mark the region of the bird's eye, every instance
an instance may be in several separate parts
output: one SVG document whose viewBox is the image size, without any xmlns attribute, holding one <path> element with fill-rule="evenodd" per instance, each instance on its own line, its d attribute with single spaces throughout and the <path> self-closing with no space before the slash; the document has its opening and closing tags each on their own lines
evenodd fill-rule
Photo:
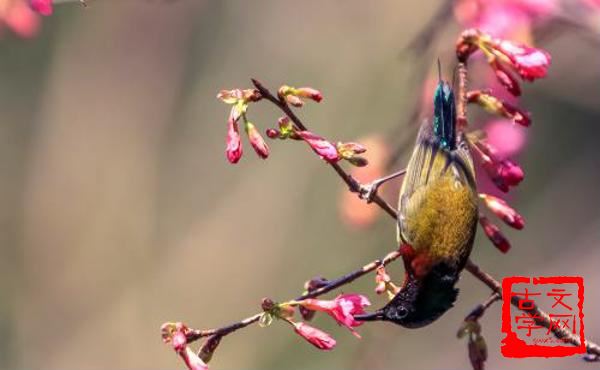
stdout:
<svg viewBox="0 0 600 370">
<path fill-rule="evenodd" d="M 400 305 L 397 309 L 397 314 L 400 319 L 404 318 L 408 315 L 408 311 L 405 307 L 401 306 Z"/>
</svg>

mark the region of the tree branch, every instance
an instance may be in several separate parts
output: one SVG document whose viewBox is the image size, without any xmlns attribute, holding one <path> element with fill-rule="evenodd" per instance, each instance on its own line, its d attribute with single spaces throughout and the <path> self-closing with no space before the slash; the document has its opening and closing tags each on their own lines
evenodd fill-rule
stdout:
<svg viewBox="0 0 600 370">
<path fill-rule="evenodd" d="M 357 269 L 336 279 L 330 281 L 325 285 L 315 290 L 302 295 L 295 299 L 297 301 L 320 296 L 347 284 L 369 273 L 398 259 L 402 254 L 398 251 L 393 251 L 383 258 L 372 261 Z M 482 270 L 469 259 L 466 264 L 465 269 L 475 277 L 489 287 L 493 293 L 486 301 L 475 308 L 466 318 L 477 319 L 484 314 L 486 309 L 502 297 L 502 288 L 500 283 L 490 275 Z M 188 343 L 193 342 L 205 337 L 217 338 L 219 339 L 236 331 L 258 322 L 263 314 L 262 312 L 220 328 L 204 330 L 190 329 L 186 335 Z M 254 85 L 265 99 L 271 102 L 287 115 L 297 128 L 301 130 L 308 130 L 305 125 L 290 108 L 284 100 L 273 94 L 256 79 L 251 79 Z M 536 305 L 532 311 L 540 317 L 535 321 L 540 325 L 551 330 L 555 337 L 576 346 L 580 345 L 580 339 L 571 332 L 553 325 L 549 315 L 538 307 Z M 337 163 L 328 163 L 336 173 L 348 186 L 350 191 L 359 194 L 364 187 L 349 174 Z M 459 66 L 460 91 L 458 113 L 459 117 L 464 119 L 463 124 L 466 124 L 466 113 L 464 95 L 466 88 L 466 67 L 462 62 Z M 398 212 L 377 194 L 373 194 L 372 202 L 376 204 L 396 221 Z M 590 341 L 586 341 L 586 352 L 591 355 L 587 360 L 596 361 L 600 356 L 600 346 Z M 518 309 L 518 299 L 514 296 L 510 303 Z"/>
<path fill-rule="evenodd" d="M 299 301 L 310 298 L 316 298 L 351 282 L 377 269 L 378 267 L 387 265 L 400 257 L 402 255 L 398 250 L 390 253 L 382 259 L 374 260 L 355 270 L 334 280 L 329 281 L 327 284 L 315 290 L 299 296 L 294 300 Z M 203 330 L 191 329 L 186 336 L 188 344 L 204 337 L 218 336 L 223 337 L 245 327 L 258 322 L 262 313 L 258 313 L 244 319 L 226 326 L 219 328 Z"/>
<path fill-rule="evenodd" d="M 538 324 L 550 329 L 555 337 L 576 346 L 580 345 L 580 339 L 571 332 L 552 324 L 552 321 L 547 313 L 535 306 L 535 311 L 541 318 L 537 320 Z M 258 89 L 262 96 L 273 103 L 285 113 L 294 123 L 300 130 L 308 130 L 302 122 L 289 107 L 286 102 L 276 97 L 256 79 L 252 79 L 254 86 Z M 489 287 L 493 292 L 502 296 L 502 290 L 501 285 L 497 280 L 487 273 L 482 270 L 474 263 L 469 259 L 467 262 L 465 269 L 475 277 Z M 466 100 L 465 102 L 467 80 L 466 75 L 466 65 L 460 62 L 458 66 L 459 80 L 459 91 L 458 118 L 462 119 L 461 124 L 466 124 Z M 342 168 L 337 164 L 330 164 L 336 172 L 349 187 L 352 192 L 359 193 L 362 185 L 353 178 Z M 395 220 L 397 219 L 397 211 L 377 194 L 374 194 L 372 202 L 376 204 Z M 600 346 L 590 341 L 586 341 L 586 348 L 588 353 L 600 356 Z M 518 308 L 518 299 L 512 299 L 511 303 Z M 345 284 L 340 284 L 335 287 L 330 288 L 325 291 L 329 291 Z M 349 282 L 365 274 L 361 274 L 350 279 Z M 489 306 L 496 300 L 495 299 L 486 304 Z M 345 281 L 341 277 L 338 281 Z M 377 261 L 375 261 L 370 264 L 364 266 L 369 266 Z M 399 255 L 387 263 L 396 259 Z M 354 273 L 352 273 L 345 276 L 350 276 Z"/>
</svg>

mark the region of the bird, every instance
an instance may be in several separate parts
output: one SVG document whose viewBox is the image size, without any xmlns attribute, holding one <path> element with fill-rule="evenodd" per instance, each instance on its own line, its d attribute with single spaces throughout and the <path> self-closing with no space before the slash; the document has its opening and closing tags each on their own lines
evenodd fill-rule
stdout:
<svg viewBox="0 0 600 370">
<path fill-rule="evenodd" d="M 456 284 L 472 250 L 478 218 L 477 194 L 473 161 L 466 138 L 457 128 L 456 103 L 452 87 L 440 77 L 434 95 L 434 106 L 433 119 L 422 123 L 401 187 L 398 204 L 397 240 L 405 268 L 405 280 L 395 296 L 382 308 L 374 312 L 355 316 L 358 321 L 388 321 L 407 328 L 420 328 L 435 321 L 453 306 L 458 294 Z"/>
</svg>

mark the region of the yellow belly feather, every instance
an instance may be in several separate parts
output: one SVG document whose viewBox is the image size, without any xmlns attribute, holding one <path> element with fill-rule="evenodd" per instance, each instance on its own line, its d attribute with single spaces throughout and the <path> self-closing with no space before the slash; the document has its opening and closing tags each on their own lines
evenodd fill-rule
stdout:
<svg viewBox="0 0 600 370">
<path fill-rule="evenodd" d="M 465 171 L 473 171 L 468 152 L 464 154 L 466 167 L 453 162 L 447 167 L 448 160 L 447 153 L 440 150 L 434 153 L 430 147 L 417 147 L 409 164 L 407 175 L 404 180 L 400 195 L 399 240 L 411 245 L 417 254 L 425 253 L 432 263 L 442 261 L 455 265 L 462 264 L 471 251 L 475 226 L 478 216 L 476 191 L 467 180 Z"/>
</svg>

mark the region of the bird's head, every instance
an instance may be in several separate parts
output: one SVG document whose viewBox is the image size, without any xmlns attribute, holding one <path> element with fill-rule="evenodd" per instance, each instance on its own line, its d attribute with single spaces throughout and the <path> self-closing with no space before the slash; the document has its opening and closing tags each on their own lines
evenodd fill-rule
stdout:
<svg viewBox="0 0 600 370">
<path fill-rule="evenodd" d="M 459 291 L 454 286 L 457 280 L 457 274 L 447 275 L 440 275 L 435 271 L 422 280 L 418 280 L 410 276 L 403 287 L 388 304 L 379 310 L 369 314 L 358 315 L 354 318 L 360 321 L 389 321 L 401 326 L 408 328 L 419 328 L 427 325 L 436 320 L 452 307 Z"/>
</svg>

